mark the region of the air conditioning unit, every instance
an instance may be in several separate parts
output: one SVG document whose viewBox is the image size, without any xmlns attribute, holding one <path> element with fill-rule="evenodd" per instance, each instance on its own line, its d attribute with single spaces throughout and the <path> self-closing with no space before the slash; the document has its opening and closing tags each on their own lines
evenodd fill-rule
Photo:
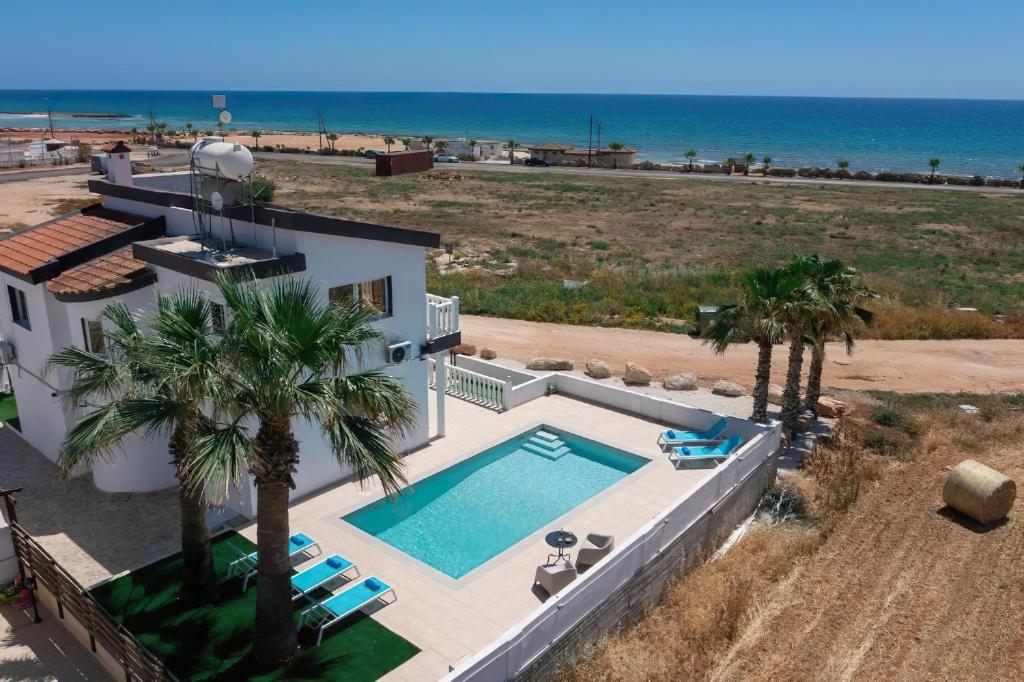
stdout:
<svg viewBox="0 0 1024 682">
<path fill-rule="evenodd" d="M 0 338 L 0 365 L 6 365 L 11 364 L 15 361 L 16 357 L 15 351 L 13 345 L 8 341 Z"/>
<path fill-rule="evenodd" d="M 410 360 L 412 356 L 412 343 L 408 341 L 390 343 L 387 347 L 387 362 L 390 364 L 400 364 Z"/>
</svg>

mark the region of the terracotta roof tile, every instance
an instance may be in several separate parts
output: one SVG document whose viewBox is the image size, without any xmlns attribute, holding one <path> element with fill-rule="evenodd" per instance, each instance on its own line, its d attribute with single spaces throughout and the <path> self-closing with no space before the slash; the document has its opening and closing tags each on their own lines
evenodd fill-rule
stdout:
<svg viewBox="0 0 1024 682">
<path fill-rule="evenodd" d="M 96 206 L 84 209 L 82 213 L 54 220 L 0 239 L 0 267 L 16 275 L 26 276 L 35 269 L 81 248 L 119 234 L 145 223 L 147 219 L 136 215 Z"/>
<path fill-rule="evenodd" d="M 132 247 L 128 246 L 65 271 L 55 278 L 47 282 L 46 286 L 49 291 L 58 295 L 70 295 L 104 291 L 129 284 L 149 272 L 146 263 L 132 257 Z"/>
</svg>

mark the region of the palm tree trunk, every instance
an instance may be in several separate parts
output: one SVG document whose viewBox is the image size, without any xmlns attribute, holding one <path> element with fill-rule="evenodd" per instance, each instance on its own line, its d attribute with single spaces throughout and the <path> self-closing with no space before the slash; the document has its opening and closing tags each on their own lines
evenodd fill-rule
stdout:
<svg viewBox="0 0 1024 682">
<path fill-rule="evenodd" d="M 770 380 L 770 371 L 773 347 L 771 341 L 761 340 L 758 344 L 758 360 L 756 369 L 752 420 L 759 423 L 768 423 L 767 403 Z"/>
<path fill-rule="evenodd" d="M 290 422 L 286 419 L 264 419 L 261 423 L 253 444 L 253 471 L 257 480 L 257 546 L 258 558 L 257 595 L 253 651 L 255 659 L 261 664 L 278 664 L 291 658 L 297 648 L 297 635 L 290 584 L 291 565 L 288 553 L 289 531 L 289 512 L 288 505 L 291 476 L 298 458 L 298 444 L 293 435 Z"/>
<path fill-rule="evenodd" d="M 817 406 L 821 393 L 821 379 L 823 367 L 824 349 L 815 344 L 812 348 L 811 362 L 810 362 L 806 394 L 804 402 L 804 406 L 809 409 L 817 416 Z"/>
<path fill-rule="evenodd" d="M 207 507 L 205 493 L 201 486 L 185 485 L 186 446 L 189 439 L 189 428 L 181 425 L 172 435 L 168 446 L 173 458 L 179 483 L 180 528 L 183 565 L 183 595 L 187 603 L 194 604 L 214 603 L 218 597 L 218 585 L 213 563 L 209 528 L 206 517 Z"/>
<path fill-rule="evenodd" d="M 802 329 L 795 329 L 790 342 L 789 359 L 786 382 L 782 402 L 781 418 L 786 432 L 791 436 L 796 430 L 800 404 L 799 396 L 804 346 L 804 337 Z"/>
</svg>

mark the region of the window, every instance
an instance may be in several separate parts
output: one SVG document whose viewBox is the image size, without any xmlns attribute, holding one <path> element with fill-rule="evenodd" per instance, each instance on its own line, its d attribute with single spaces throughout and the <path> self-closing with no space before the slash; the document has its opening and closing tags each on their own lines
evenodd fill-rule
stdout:
<svg viewBox="0 0 1024 682">
<path fill-rule="evenodd" d="M 365 307 L 375 312 L 374 319 L 380 319 L 391 316 L 393 313 L 391 276 L 357 284 L 345 285 L 329 289 L 328 296 L 331 303 L 358 301 Z"/>
<path fill-rule="evenodd" d="M 31 328 L 27 303 L 24 291 L 8 285 L 8 290 L 12 319 L 17 324 L 25 328 L 30 330 Z"/>
<path fill-rule="evenodd" d="M 105 340 L 103 332 L 102 324 L 100 320 L 87 320 L 83 318 L 81 321 L 83 336 L 83 346 L 88 351 L 95 354 L 101 354 L 105 353 Z"/>
</svg>

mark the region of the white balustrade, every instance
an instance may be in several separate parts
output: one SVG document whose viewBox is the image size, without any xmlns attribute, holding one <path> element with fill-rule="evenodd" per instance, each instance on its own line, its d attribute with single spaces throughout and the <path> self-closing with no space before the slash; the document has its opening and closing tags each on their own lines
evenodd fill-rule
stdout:
<svg viewBox="0 0 1024 682">
<path fill-rule="evenodd" d="M 454 333 L 459 331 L 459 298 L 455 296 L 449 299 L 427 293 L 426 297 L 427 307 L 427 324 L 428 338 L 434 339 Z"/>
<path fill-rule="evenodd" d="M 508 394 L 511 389 L 511 383 L 452 365 L 447 365 L 446 370 L 446 380 L 445 393 L 453 396 L 482 406 L 501 411 L 507 409 Z M 429 384 L 431 388 L 436 388 L 436 360 L 429 358 Z"/>
</svg>

